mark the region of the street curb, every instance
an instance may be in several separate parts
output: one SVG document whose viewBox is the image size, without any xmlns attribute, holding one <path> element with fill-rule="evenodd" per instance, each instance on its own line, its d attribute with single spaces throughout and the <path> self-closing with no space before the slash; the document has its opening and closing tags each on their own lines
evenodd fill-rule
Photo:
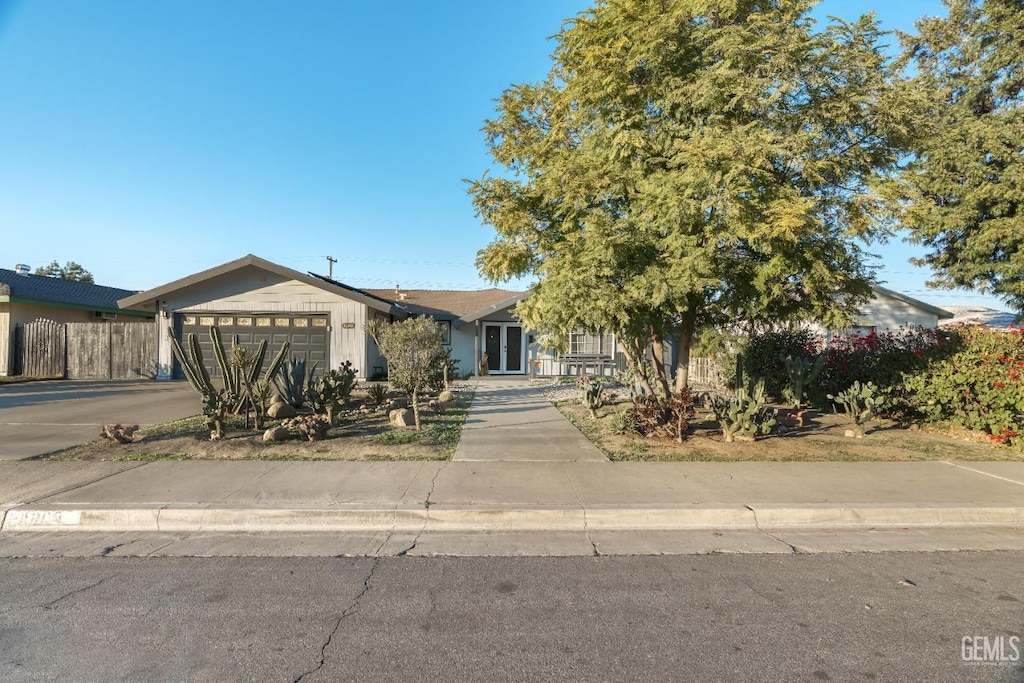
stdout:
<svg viewBox="0 0 1024 683">
<path fill-rule="evenodd" d="M 333 507 L 329 508 L 268 507 L 240 508 L 213 506 L 84 507 L 70 508 L 36 506 L 10 508 L 3 517 L 0 531 L 115 531 L 162 532 L 363 531 L 410 532 L 437 531 L 581 531 L 827 528 L 851 529 L 919 527 L 1024 526 L 1024 507 L 992 507 L 752 506 L 744 505 L 712 507 L 628 507 L 602 506 L 488 508 L 439 506 L 408 508 Z"/>
</svg>

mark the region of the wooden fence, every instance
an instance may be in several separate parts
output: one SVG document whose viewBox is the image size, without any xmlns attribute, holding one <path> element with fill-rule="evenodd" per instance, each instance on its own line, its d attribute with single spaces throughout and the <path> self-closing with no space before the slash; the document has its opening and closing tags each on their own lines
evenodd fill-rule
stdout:
<svg viewBox="0 0 1024 683">
<path fill-rule="evenodd" d="M 157 342 L 155 325 L 145 323 L 89 322 L 60 324 L 43 319 L 23 325 L 18 351 L 20 355 L 18 367 L 23 375 L 43 377 L 63 377 L 69 379 L 135 379 L 156 377 Z"/>
<path fill-rule="evenodd" d="M 703 385 L 718 388 L 724 386 L 724 374 L 721 366 L 716 359 L 709 357 L 694 357 L 690 359 L 688 370 L 688 379 L 690 385 Z"/>
</svg>

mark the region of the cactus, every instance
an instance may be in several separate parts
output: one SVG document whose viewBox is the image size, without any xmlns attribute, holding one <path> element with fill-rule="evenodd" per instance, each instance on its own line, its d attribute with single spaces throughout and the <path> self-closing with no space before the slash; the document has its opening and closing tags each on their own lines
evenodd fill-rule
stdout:
<svg viewBox="0 0 1024 683">
<path fill-rule="evenodd" d="M 455 397 L 453 392 L 449 390 L 445 390 L 440 392 L 437 400 L 441 403 L 449 403 L 455 400 Z"/>
<path fill-rule="evenodd" d="M 367 395 L 370 402 L 375 406 L 381 405 L 386 402 L 389 394 L 387 382 L 371 384 L 367 389 Z"/>
<path fill-rule="evenodd" d="M 214 384 L 205 366 L 202 352 L 195 334 L 188 334 L 188 355 L 170 328 L 168 330 L 173 352 L 190 384 L 202 398 L 204 416 L 211 431 L 211 441 L 223 438 L 225 430 L 224 424 L 226 413 L 231 412 L 236 414 L 245 409 L 247 413 L 251 402 L 248 388 L 243 392 L 242 387 L 253 387 L 268 345 L 265 339 L 261 342 L 255 355 L 250 355 L 247 349 L 237 344 L 233 345 L 230 359 L 225 355 L 219 328 L 213 326 L 210 330 L 215 354 L 225 376 L 225 389 L 218 389 Z M 285 358 L 289 345 L 286 340 L 281 347 L 264 376 L 263 381 L 269 383 Z M 257 422 L 261 422 L 261 417 L 257 413 Z"/>
<path fill-rule="evenodd" d="M 581 376 L 577 381 L 577 385 L 580 390 L 580 400 L 582 404 L 588 408 L 592 416 L 597 418 L 596 410 L 603 405 L 602 391 L 603 393 L 603 381 L 599 378 L 593 378 L 586 376 Z"/>
<path fill-rule="evenodd" d="M 316 412 L 325 414 L 333 425 L 336 416 L 337 410 L 349 397 L 354 387 L 357 371 L 353 369 L 350 362 L 346 361 L 338 370 L 333 370 L 320 377 L 313 379 L 306 390 L 306 395 Z"/>
<path fill-rule="evenodd" d="M 202 397 L 202 410 L 211 433 L 211 441 L 223 438 L 225 431 L 224 423 L 226 413 L 231 402 L 224 390 L 219 390 L 214 386 L 204 365 L 201 351 L 195 334 L 189 334 L 188 341 L 191 358 L 187 357 L 184 350 L 171 329 L 167 329 L 173 346 L 172 350 L 190 384 Z"/>
<path fill-rule="evenodd" d="M 865 435 L 865 424 L 874 418 L 888 402 L 888 398 L 870 381 L 863 385 L 856 380 L 851 387 L 836 395 L 828 394 L 829 399 L 842 405 L 845 413 L 853 419 L 853 425 L 850 430 L 853 436 L 861 438 Z"/>
<path fill-rule="evenodd" d="M 230 398 L 237 402 L 241 397 L 240 372 L 225 352 L 219 327 L 211 326 L 209 331 L 213 346 L 215 356 L 224 378 L 224 388 Z M 239 346 L 235 343 L 232 347 L 232 356 Z"/>
<path fill-rule="evenodd" d="M 285 401 L 297 409 L 303 406 L 306 383 L 311 380 L 316 367 L 316 362 L 307 370 L 308 359 L 301 359 L 294 357 L 284 363 L 275 379 L 280 392 Z"/>
<path fill-rule="evenodd" d="M 820 356 L 812 362 L 809 358 L 786 356 L 779 356 L 784 363 L 789 382 L 785 390 L 785 397 L 791 404 L 793 408 L 798 410 L 802 408 L 806 387 L 820 375 L 824 366 L 824 359 Z"/>
<path fill-rule="evenodd" d="M 712 401 L 712 409 L 722 429 L 724 440 L 729 443 L 738 440 L 753 441 L 758 435 L 768 434 L 776 422 L 766 403 L 764 388 L 764 381 L 760 379 L 751 387 L 743 386 L 738 389 L 733 397 L 715 397 Z"/>
</svg>

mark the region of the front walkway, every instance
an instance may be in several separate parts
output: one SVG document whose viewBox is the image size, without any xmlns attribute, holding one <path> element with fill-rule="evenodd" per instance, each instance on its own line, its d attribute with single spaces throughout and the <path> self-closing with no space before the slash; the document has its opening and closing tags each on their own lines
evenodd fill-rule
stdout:
<svg viewBox="0 0 1024 683">
<path fill-rule="evenodd" d="M 523 378 L 512 379 L 489 377 L 480 379 L 472 407 L 469 413 L 453 460 L 462 461 L 607 461 L 606 457 L 553 406 L 547 401 L 539 390 Z"/>
</svg>

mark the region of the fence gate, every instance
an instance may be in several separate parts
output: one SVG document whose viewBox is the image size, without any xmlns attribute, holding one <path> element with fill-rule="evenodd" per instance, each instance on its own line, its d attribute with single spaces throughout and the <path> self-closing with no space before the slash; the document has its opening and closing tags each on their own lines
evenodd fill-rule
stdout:
<svg viewBox="0 0 1024 683">
<path fill-rule="evenodd" d="M 78 323 L 67 323 L 67 356 L 66 378 L 71 379 L 130 379 L 153 378 L 155 374 L 157 351 L 156 327 L 146 323 L 82 322 Z"/>
<path fill-rule="evenodd" d="M 23 342 L 20 350 L 22 354 L 21 368 L 24 375 L 38 377 L 63 377 L 65 368 L 66 337 L 64 325 L 45 319 L 39 319 L 24 325 Z"/>
</svg>

